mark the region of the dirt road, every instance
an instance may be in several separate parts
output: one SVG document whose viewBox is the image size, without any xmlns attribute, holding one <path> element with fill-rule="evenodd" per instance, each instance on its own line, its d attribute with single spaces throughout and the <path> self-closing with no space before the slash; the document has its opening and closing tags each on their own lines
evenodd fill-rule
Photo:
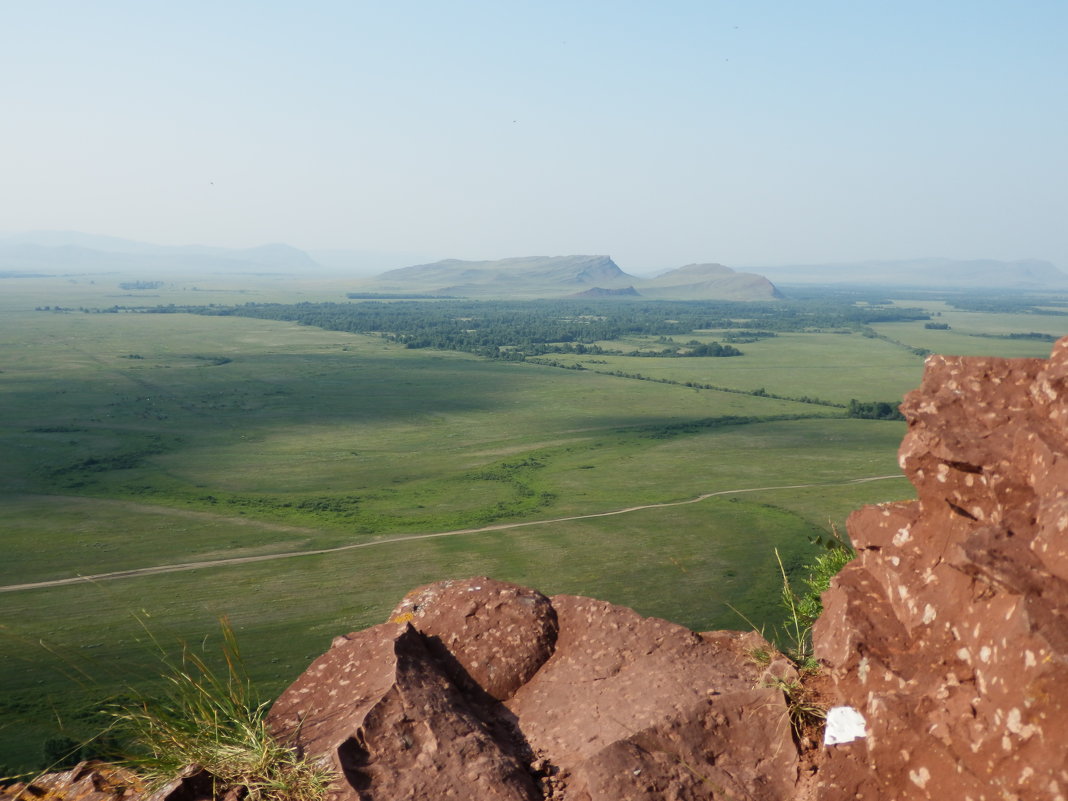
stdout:
<svg viewBox="0 0 1068 801">
<path fill-rule="evenodd" d="M 839 486 L 905 478 L 900 474 L 860 478 L 828 484 L 803 484 L 724 490 L 702 494 L 686 500 L 640 505 L 596 513 L 531 521 L 498 524 L 481 527 L 422 534 L 413 534 L 321 549 L 309 550 L 154 566 L 31 583 L 0 586 L 0 593 L 24 591 L 69 585 L 84 582 L 95 582 L 140 577 L 208 568 L 320 555 L 362 548 L 380 547 L 392 544 L 446 537 L 475 534 L 572 521 L 614 516 L 650 509 L 665 508 L 697 503 L 713 497 L 748 493 L 813 488 L 824 486 Z"/>
</svg>

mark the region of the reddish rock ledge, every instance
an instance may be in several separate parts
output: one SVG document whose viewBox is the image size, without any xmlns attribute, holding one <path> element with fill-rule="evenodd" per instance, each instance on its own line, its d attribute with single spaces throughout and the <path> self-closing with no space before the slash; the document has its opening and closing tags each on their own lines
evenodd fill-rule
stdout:
<svg viewBox="0 0 1068 801">
<path fill-rule="evenodd" d="M 849 534 L 860 555 L 838 575 L 824 597 L 825 611 L 814 630 L 815 647 L 830 682 L 830 701 L 859 708 L 867 720 L 868 738 L 832 749 L 818 774 L 818 799 L 1062 800 L 1068 797 L 1068 425 L 1068 338 L 1057 343 L 1049 360 L 929 357 L 921 387 L 907 396 L 902 407 L 910 426 L 900 450 L 900 465 L 917 490 L 918 501 L 867 507 L 850 516 Z"/>
</svg>

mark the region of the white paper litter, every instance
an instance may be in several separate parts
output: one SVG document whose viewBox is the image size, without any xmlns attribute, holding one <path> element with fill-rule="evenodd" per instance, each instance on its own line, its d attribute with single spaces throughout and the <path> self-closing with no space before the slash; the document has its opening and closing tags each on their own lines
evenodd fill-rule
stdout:
<svg viewBox="0 0 1068 801">
<path fill-rule="evenodd" d="M 866 722 L 862 714 L 853 707 L 841 706 L 829 708 L 826 715 L 824 745 L 832 745 L 850 743 L 857 739 L 866 737 Z"/>
</svg>

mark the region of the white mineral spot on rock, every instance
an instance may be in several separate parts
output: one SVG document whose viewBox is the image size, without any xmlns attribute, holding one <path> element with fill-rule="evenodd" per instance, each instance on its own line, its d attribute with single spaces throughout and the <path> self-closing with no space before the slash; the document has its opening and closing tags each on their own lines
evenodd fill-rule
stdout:
<svg viewBox="0 0 1068 801">
<path fill-rule="evenodd" d="M 1022 718 L 1020 710 L 1018 708 L 1014 708 L 1009 711 L 1006 723 L 1006 728 L 1013 733 L 1019 734 L 1022 728 Z"/>
<path fill-rule="evenodd" d="M 924 624 L 928 624 L 936 619 L 937 614 L 933 606 L 928 603 L 925 607 L 923 617 L 922 619 Z"/>
<path fill-rule="evenodd" d="M 930 778 L 930 771 L 925 767 L 921 767 L 917 770 L 909 771 L 909 777 L 912 782 L 922 789 L 925 787 Z"/>
<path fill-rule="evenodd" d="M 849 743 L 857 739 L 866 737 L 866 722 L 862 714 L 853 707 L 841 706 L 827 709 L 824 742 L 825 746 Z"/>
</svg>

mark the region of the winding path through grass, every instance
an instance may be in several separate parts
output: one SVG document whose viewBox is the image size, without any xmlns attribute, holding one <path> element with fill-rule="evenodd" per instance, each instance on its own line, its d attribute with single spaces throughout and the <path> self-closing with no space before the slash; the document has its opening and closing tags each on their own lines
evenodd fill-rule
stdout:
<svg viewBox="0 0 1068 801">
<path fill-rule="evenodd" d="M 79 583 L 122 579 L 216 567 L 326 554 L 356 549 L 387 545 L 396 543 L 489 532 L 620 515 L 643 510 L 673 507 L 701 502 L 713 497 L 767 491 L 790 490 L 865 483 L 884 480 L 905 478 L 902 474 L 895 474 L 853 479 L 847 481 L 733 489 L 706 493 L 684 500 L 646 504 L 601 512 L 540 520 L 495 524 L 482 527 L 461 529 L 433 533 L 405 535 L 321 549 L 317 549 L 163 565 L 29 583 L 0 586 L 0 593 L 57 587 Z"/>
</svg>

